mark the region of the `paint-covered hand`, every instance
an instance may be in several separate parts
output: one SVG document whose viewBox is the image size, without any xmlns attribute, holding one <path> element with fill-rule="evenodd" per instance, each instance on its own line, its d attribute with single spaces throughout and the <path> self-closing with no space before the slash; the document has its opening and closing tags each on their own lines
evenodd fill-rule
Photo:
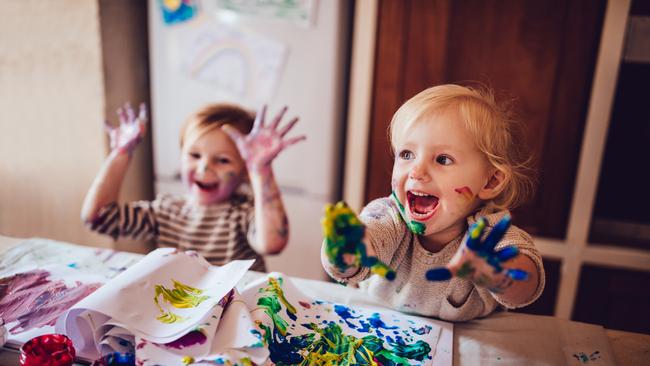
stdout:
<svg viewBox="0 0 650 366">
<path fill-rule="evenodd" d="M 447 280 L 455 276 L 468 279 L 478 286 L 486 288 L 493 292 L 498 293 L 502 292 L 513 284 L 513 281 L 522 281 L 528 279 L 528 273 L 522 270 L 503 268 L 502 263 L 514 258 L 519 254 L 517 248 L 512 246 L 495 251 L 495 247 L 509 227 L 511 222 L 511 217 L 507 214 L 498 222 L 484 240 L 480 240 L 486 225 L 485 219 L 481 218 L 474 223 L 469 229 L 462 244 L 450 262 L 446 267 L 435 268 L 427 271 L 426 278 L 431 281 L 440 281 Z"/>
<path fill-rule="evenodd" d="M 326 252 L 329 260 L 339 271 L 343 272 L 352 267 L 369 267 L 372 272 L 382 276 L 389 280 L 395 279 L 395 272 L 382 262 L 376 257 L 367 255 L 366 246 L 362 241 L 365 233 L 365 228 L 355 213 L 343 202 L 339 202 L 335 205 L 328 204 L 325 209 L 325 215 L 322 220 L 323 233 L 325 238 Z"/>
<path fill-rule="evenodd" d="M 129 102 L 122 107 L 118 108 L 117 112 L 119 120 L 119 127 L 112 127 L 106 120 L 105 127 L 110 138 L 110 145 L 112 150 L 118 152 L 131 154 L 135 148 L 142 139 L 146 131 L 147 113 L 147 109 L 144 103 L 140 105 L 137 117 Z"/>
<path fill-rule="evenodd" d="M 285 135 L 291 130 L 298 121 L 298 117 L 291 119 L 284 127 L 279 128 L 280 123 L 288 107 L 284 107 L 273 120 L 269 125 L 265 124 L 266 105 L 261 110 L 256 116 L 252 131 L 247 135 L 243 135 L 233 127 L 226 125 L 221 128 L 234 140 L 242 157 L 246 162 L 249 172 L 254 173 L 264 172 L 269 170 L 272 162 L 281 151 L 292 145 L 305 139 L 304 135 L 296 137 L 285 139 Z"/>
</svg>

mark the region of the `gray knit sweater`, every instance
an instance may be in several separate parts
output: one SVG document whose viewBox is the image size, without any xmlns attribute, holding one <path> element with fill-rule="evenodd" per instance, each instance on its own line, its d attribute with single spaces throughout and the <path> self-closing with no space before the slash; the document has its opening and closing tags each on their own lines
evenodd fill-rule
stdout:
<svg viewBox="0 0 650 366">
<path fill-rule="evenodd" d="M 439 252 L 433 253 L 423 248 L 417 235 L 412 233 L 401 218 L 397 207 L 391 198 L 381 198 L 372 202 L 365 207 L 360 216 L 361 221 L 366 225 L 365 243 L 373 248 L 380 260 L 387 264 L 396 271 L 396 279 L 391 282 L 377 275 L 371 275 L 369 268 L 363 268 L 352 277 L 344 278 L 329 266 L 324 266 L 331 276 L 339 281 L 358 286 L 363 290 L 382 302 L 398 310 L 453 321 L 465 321 L 491 314 L 500 305 L 510 308 L 522 307 L 535 301 L 541 294 L 545 283 L 545 279 L 541 256 L 535 247 L 530 236 L 522 230 L 512 225 L 495 248 L 514 245 L 519 249 L 521 254 L 530 257 L 537 267 L 540 281 L 537 289 L 532 297 L 524 304 L 510 304 L 486 289 L 477 287 L 470 281 L 455 277 L 449 281 L 436 282 L 426 281 L 425 272 L 432 268 L 446 265 L 460 246 L 463 235 L 456 238 L 449 243 Z M 487 220 L 486 234 L 507 212 L 484 208 L 468 218 L 469 226 L 481 216 Z"/>
</svg>

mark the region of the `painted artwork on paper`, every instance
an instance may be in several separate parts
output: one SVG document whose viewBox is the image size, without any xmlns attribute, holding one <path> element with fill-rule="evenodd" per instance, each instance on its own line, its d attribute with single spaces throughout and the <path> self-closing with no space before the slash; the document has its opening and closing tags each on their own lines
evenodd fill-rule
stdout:
<svg viewBox="0 0 650 366">
<path fill-rule="evenodd" d="M 262 19 L 269 19 L 291 23 L 305 27 L 309 27 L 314 25 L 317 14 L 317 0 L 270 0 L 265 1 L 253 0 L 217 0 L 218 10 L 219 13 L 226 13 L 225 17 L 231 15 Z"/>
<path fill-rule="evenodd" d="M 287 47 L 281 42 L 258 34 L 224 26 L 219 24 L 206 24 L 205 26 L 188 29 L 184 36 L 184 49 L 182 53 L 181 69 L 182 73 L 191 78 L 209 85 L 225 95 L 245 101 L 249 104 L 258 105 L 272 99 L 274 93 L 281 76 L 287 53 Z"/>
<path fill-rule="evenodd" d="M 57 322 L 57 331 L 67 334 L 79 346 L 78 353 L 92 359 L 104 356 L 106 352 L 119 352 L 119 341 L 125 341 L 135 346 L 140 338 L 155 344 L 166 344 L 184 337 L 195 344 L 201 334 L 206 337 L 205 341 L 191 348 L 193 356 L 208 355 L 229 293 L 254 261 L 234 261 L 219 267 L 212 266 L 203 258 L 193 253 L 182 252 L 171 248 L 160 248 L 150 253 L 137 263 L 68 310 Z"/>
<path fill-rule="evenodd" d="M 166 310 L 165 305 L 168 304 L 175 308 L 195 308 L 210 297 L 204 294 L 204 290 L 198 289 L 180 282 L 173 279 L 174 289 L 169 289 L 162 285 L 154 285 L 155 294 L 154 301 L 161 314 L 155 318 L 161 322 L 168 323 L 181 322 L 186 319 L 178 315 L 170 310 Z"/>
<path fill-rule="evenodd" d="M 271 363 L 278 365 L 432 365 L 441 333 L 441 328 L 433 321 L 409 316 L 388 310 L 375 310 L 356 308 L 330 302 L 311 299 L 302 294 L 291 282 L 280 274 L 273 273 L 258 283 L 249 285 L 242 293 L 260 330 L 264 343 L 269 349 Z"/>
<path fill-rule="evenodd" d="M 159 5 L 164 23 L 170 25 L 186 22 L 197 16 L 199 9 L 197 0 L 158 0 Z"/>
<path fill-rule="evenodd" d="M 8 331 L 7 347 L 17 348 L 31 338 L 42 334 L 53 333 L 56 319 L 73 305 L 91 294 L 104 283 L 119 274 L 139 260 L 141 256 L 136 254 L 119 252 L 110 249 L 86 247 L 39 238 L 33 238 L 22 241 L 5 252 L 0 257 L 0 317 L 4 318 Z"/>
</svg>

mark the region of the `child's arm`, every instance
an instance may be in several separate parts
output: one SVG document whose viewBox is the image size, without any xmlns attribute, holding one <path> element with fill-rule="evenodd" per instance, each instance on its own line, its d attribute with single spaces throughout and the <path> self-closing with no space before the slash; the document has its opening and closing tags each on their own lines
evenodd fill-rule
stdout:
<svg viewBox="0 0 650 366">
<path fill-rule="evenodd" d="M 454 276 L 465 278 L 471 281 L 477 286 L 487 288 L 505 302 L 512 304 L 523 304 L 530 300 L 536 291 L 540 281 L 535 263 L 528 256 L 520 255 L 518 249 L 513 246 L 506 247 L 500 250 L 493 249 L 510 226 L 510 216 L 506 215 L 503 219 L 496 224 L 485 240 L 481 240 L 481 235 L 486 225 L 485 220 L 481 218 L 470 227 L 462 245 L 446 267 L 437 268 L 429 270 L 426 275 L 428 280 L 435 281 L 447 280 Z"/>
<path fill-rule="evenodd" d="M 235 129 L 227 125 L 223 126 L 223 130 L 234 140 L 241 155 L 246 163 L 254 195 L 256 240 L 251 244 L 256 251 L 261 254 L 278 254 L 283 250 L 288 241 L 289 224 L 283 204 L 280 191 L 275 180 L 271 164 L 278 154 L 286 148 L 305 139 L 305 135 L 287 139 L 284 138 L 297 122 L 299 118 L 294 118 L 283 127 L 279 128 L 280 122 L 287 109 L 285 106 L 269 125 L 265 125 L 266 105 L 261 110 L 257 115 L 252 131 L 248 135 L 244 136 Z"/>
<path fill-rule="evenodd" d="M 142 103 L 137 117 L 128 102 L 124 107 L 118 109 L 120 124 L 116 129 L 106 124 L 110 139 L 111 151 L 94 180 L 84 200 L 81 215 L 82 221 L 88 224 L 94 220 L 101 208 L 118 200 L 120 188 L 128 167 L 133 151 L 144 135 L 147 118 L 146 106 Z"/>
</svg>

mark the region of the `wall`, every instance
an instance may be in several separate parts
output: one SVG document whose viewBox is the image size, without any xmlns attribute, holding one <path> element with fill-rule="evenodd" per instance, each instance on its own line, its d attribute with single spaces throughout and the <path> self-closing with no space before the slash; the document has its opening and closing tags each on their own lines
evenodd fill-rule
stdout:
<svg viewBox="0 0 650 366">
<path fill-rule="evenodd" d="M 3 20 L 0 24 L 0 140 L 0 234 L 21 237 L 40 236 L 77 243 L 104 246 L 111 245 L 110 241 L 90 233 L 80 222 L 79 215 L 84 195 L 107 152 L 107 141 L 102 127 L 107 101 L 100 24 L 100 3 L 96 1 L 80 1 L 72 0 L 49 2 L 28 0 L 17 2 L 3 2 Z M 146 195 L 146 189 L 134 184 L 125 189 L 124 195 Z M 146 167 L 132 167 L 132 170 L 146 170 Z M 110 92 L 119 94 L 118 89 Z"/>
</svg>

